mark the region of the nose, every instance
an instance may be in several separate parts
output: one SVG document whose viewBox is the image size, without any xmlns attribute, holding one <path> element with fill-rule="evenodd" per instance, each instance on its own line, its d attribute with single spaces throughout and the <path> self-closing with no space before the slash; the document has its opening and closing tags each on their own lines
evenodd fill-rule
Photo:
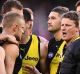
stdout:
<svg viewBox="0 0 80 74">
<path fill-rule="evenodd" d="M 22 30 L 22 33 L 24 33 L 24 30 Z"/>
<path fill-rule="evenodd" d="M 21 29 L 21 33 L 24 34 L 24 29 Z"/>
<path fill-rule="evenodd" d="M 4 24 L 0 23 L 0 27 L 3 27 L 3 25 Z"/>
<path fill-rule="evenodd" d="M 63 32 L 66 28 L 64 24 L 62 25 L 61 26 L 61 30 L 63 30 Z"/>
<path fill-rule="evenodd" d="M 48 24 L 52 23 L 51 22 L 50 18 L 49 20 L 48 18 Z"/>
</svg>

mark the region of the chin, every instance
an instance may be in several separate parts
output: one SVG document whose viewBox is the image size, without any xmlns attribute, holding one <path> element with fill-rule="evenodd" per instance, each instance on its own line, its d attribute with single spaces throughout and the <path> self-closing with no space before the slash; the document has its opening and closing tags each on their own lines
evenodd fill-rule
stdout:
<svg viewBox="0 0 80 74">
<path fill-rule="evenodd" d="M 61 38 L 66 41 L 67 39 L 63 37 Z"/>
<path fill-rule="evenodd" d="M 53 33 L 53 30 L 47 30 L 52 33 Z"/>
</svg>

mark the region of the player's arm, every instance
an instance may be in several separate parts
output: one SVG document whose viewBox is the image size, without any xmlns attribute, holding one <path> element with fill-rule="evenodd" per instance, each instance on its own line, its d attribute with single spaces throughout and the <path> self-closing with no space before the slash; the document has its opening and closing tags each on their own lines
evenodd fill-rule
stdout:
<svg viewBox="0 0 80 74">
<path fill-rule="evenodd" d="M 6 74 L 5 66 L 4 62 L 5 58 L 5 51 L 0 45 L 0 74 Z"/>
<path fill-rule="evenodd" d="M 29 71 L 29 74 L 43 74 L 41 73 L 40 73 L 36 67 L 34 66 L 27 65 L 26 64 L 25 69 Z"/>
<path fill-rule="evenodd" d="M 6 41 L 7 41 L 11 43 L 18 44 L 18 42 L 15 37 L 11 35 L 1 34 L 0 35 L 0 41 L 3 41 L 1 40 Z"/>
<path fill-rule="evenodd" d="M 15 44 L 6 44 L 3 46 L 5 50 L 5 57 L 6 55 L 5 60 L 5 65 L 7 74 L 13 74 L 13 72 L 15 61 L 17 57 L 19 54 L 19 49 L 17 45 Z"/>
<path fill-rule="evenodd" d="M 40 68 L 43 74 L 44 72 L 45 74 L 46 66 L 46 60 L 48 49 L 48 40 L 47 40 L 44 38 L 40 36 L 39 39 L 40 37 L 40 57 L 41 55 L 40 64 Z"/>
</svg>

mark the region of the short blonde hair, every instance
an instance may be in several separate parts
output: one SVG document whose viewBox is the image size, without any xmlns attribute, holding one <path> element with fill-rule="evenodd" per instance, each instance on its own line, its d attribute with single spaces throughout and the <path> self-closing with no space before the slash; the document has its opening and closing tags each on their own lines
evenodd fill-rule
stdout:
<svg viewBox="0 0 80 74">
<path fill-rule="evenodd" d="M 23 16 L 19 15 L 19 14 L 12 11 L 11 11 L 7 13 L 3 16 L 2 24 L 4 29 L 6 27 L 10 27 L 14 24 L 12 23 L 20 23 L 20 19 L 23 19 L 24 20 Z"/>
</svg>

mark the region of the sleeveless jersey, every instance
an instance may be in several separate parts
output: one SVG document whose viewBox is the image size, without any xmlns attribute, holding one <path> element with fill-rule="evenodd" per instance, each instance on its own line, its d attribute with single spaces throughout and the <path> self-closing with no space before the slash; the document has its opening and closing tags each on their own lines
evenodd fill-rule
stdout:
<svg viewBox="0 0 80 74">
<path fill-rule="evenodd" d="M 55 55 L 50 64 L 50 74 L 57 74 L 58 72 L 59 66 L 63 59 L 63 50 L 66 43 L 64 40 L 58 49 L 57 53 Z M 54 70 L 54 71 L 53 72 L 53 70 Z"/>
<path fill-rule="evenodd" d="M 48 70 L 50 74 L 58 74 L 58 71 L 61 60 L 62 62 L 63 55 L 63 51 L 66 51 L 64 50 L 63 49 L 66 44 L 66 42 L 62 40 L 58 41 L 54 40 L 56 39 L 54 38 L 50 40 L 49 43 L 48 50 L 47 63 Z"/>
<path fill-rule="evenodd" d="M 13 72 L 13 74 L 18 74 L 19 71 L 22 65 L 22 60 L 25 56 L 31 44 L 32 38 L 32 36 L 31 36 L 29 41 L 25 44 L 19 44 L 19 50 L 20 48 L 19 55 L 16 60 Z"/>
<path fill-rule="evenodd" d="M 40 47 L 39 49 L 40 43 L 38 37 L 36 35 L 32 35 L 32 40 L 29 48 L 26 55 L 25 56 L 22 61 L 22 67 L 19 72 L 18 74 L 27 74 L 27 72 L 29 71 L 25 70 L 24 66 L 28 65 L 32 66 L 36 66 L 38 64 L 40 57 Z"/>
</svg>

